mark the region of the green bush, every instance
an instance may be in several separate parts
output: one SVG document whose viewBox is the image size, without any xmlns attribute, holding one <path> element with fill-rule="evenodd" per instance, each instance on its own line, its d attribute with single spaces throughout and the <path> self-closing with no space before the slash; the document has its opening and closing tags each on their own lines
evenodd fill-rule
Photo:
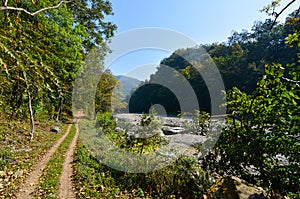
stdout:
<svg viewBox="0 0 300 199">
<path fill-rule="evenodd" d="M 94 198 L 112 198 L 116 197 L 123 198 L 130 198 L 134 197 L 149 198 L 202 198 L 203 193 L 206 193 L 210 186 L 209 175 L 200 168 L 194 159 L 186 157 L 181 157 L 172 164 L 161 169 L 146 173 L 129 173 L 116 170 L 102 164 L 94 158 L 82 144 L 79 144 L 75 158 L 75 180 L 77 187 L 77 194 L 79 198 L 85 198 L 89 197 Z"/>
<path fill-rule="evenodd" d="M 75 168 L 76 172 L 75 179 L 78 185 L 78 198 L 84 198 L 88 197 L 95 198 L 107 198 L 112 197 L 130 198 L 134 197 L 149 198 L 202 198 L 202 195 L 210 188 L 209 175 L 200 168 L 195 159 L 187 157 L 180 157 L 173 163 L 161 169 L 146 173 L 133 173 L 118 171 L 102 164 L 93 157 L 83 145 L 79 144 L 75 160 Z M 115 132 L 116 124 L 113 119 L 111 113 L 98 113 L 97 117 L 100 127 L 100 133 L 102 132 L 120 148 L 135 153 L 153 153 L 158 146 L 164 142 L 162 137 L 156 135 L 149 137 L 139 137 L 129 138 L 125 132 Z M 142 125 L 144 120 L 152 120 L 143 126 L 140 126 L 142 130 L 150 131 L 153 126 L 157 127 L 159 124 L 152 115 L 142 115 Z M 113 162 L 115 165 L 124 164 L 121 162 Z M 117 157 L 112 157 L 112 161 Z"/>
<path fill-rule="evenodd" d="M 254 93 L 249 95 L 235 88 L 228 92 L 227 97 L 227 107 L 230 114 L 227 124 L 215 148 L 217 157 L 219 155 L 220 161 L 216 164 L 216 157 L 207 158 L 208 162 L 214 163 L 209 167 L 222 175 L 221 171 L 231 175 L 235 175 L 249 182 L 260 186 L 269 191 L 278 190 L 283 196 L 290 192 L 300 195 L 300 171 L 299 167 L 300 161 L 299 150 L 300 152 L 299 135 L 299 125 L 300 121 L 299 110 L 299 90 L 296 84 L 292 82 L 285 81 L 286 78 L 295 79 L 297 74 L 292 72 L 297 68 L 285 68 L 278 64 L 274 65 L 266 65 L 266 74 L 260 81 Z"/>
</svg>

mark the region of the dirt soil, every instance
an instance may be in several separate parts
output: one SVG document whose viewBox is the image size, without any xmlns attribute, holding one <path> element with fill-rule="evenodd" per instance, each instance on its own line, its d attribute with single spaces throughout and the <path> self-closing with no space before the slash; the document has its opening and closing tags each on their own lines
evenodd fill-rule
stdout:
<svg viewBox="0 0 300 199">
<path fill-rule="evenodd" d="M 65 161 L 63 167 L 63 171 L 60 178 L 59 195 L 60 198 L 63 199 L 71 199 L 76 198 L 76 196 L 73 187 L 74 187 L 72 182 L 73 168 L 73 159 L 77 143 L 79 135 L 78 125 L 77 123 L 75 124 L 76 128 L 76 133 L 70 145 L 68 150 L 65 155 Z"/>
<path fill-rule="evenodd" d="M 77 143 L 79 135 L 78 126 L 78 120 L 81 116 L 80 114 L 76 114 L 74 120 L 76 128 L 76 133 L 65 155 L 65 160 L 63 166 L 63 171 L 60 178 L 59 190 L 58 191 L 60 199 L 69 199 L 76 198 L 72 183 L 73 167 L 72 169 L 73 158 Z M 25 199 L 32 198 L 32 194 L 34 191 L 36 186 L 39 182 L 40 177 L 47 164 L 56 150 L 67 136 L 69 134 L 73 121 L 68 127 L 65 134 L 57 141 L 43 158 L 37 164 L 33 170 L 25 180 L 21 186 L 16 194 L 16 199 Z"/>
</svg>

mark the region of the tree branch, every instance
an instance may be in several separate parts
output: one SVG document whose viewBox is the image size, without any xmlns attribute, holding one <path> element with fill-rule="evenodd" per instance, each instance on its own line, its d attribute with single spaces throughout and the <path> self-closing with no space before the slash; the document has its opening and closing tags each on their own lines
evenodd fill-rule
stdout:
<svg viewBox="0 0 300 199">
<path fill-rule="evenodd" d="M 278 13 L 274 11 L 273 14 L 275 17 L 274 22 L 272 24 L 270 29 L 272 29 L 274 26 L 279 16 L 289 7 L 298 0 L 293 0 L 291 1 L 282 9 L 281 9 L 279 13 Z"/>
<path fill-rule="evenodd" d="M 300 11 L 300 5 L 297 11 L 296 10 L 295 16 L 299 16 L 298 15 Z"/>
<path fill-rule="evenodd" d="M 59 8 L 63 3 L 67 3 L 70 1 L 67 1 L 61 0 L 57 5 L 43 8 L 38 10 L 34 12 L 31 12 L 23 8 L 14 7 L 8 6 L 7 5 L 8 0 L 6 0 L 4 4 L 5 5 L 0 7 L 0 11 L 5 10 L 9 10 L 22 11 L 29 15 L 33 16 L 39 13 L 43 12 L 47 10 Z"/>
<path fill-rule="evenodd" d="M 282 78 L 282 79 L 287 81 L 288 82 L 295 83 L 297 87 L 299 87 L 300 89 L 300 81 L 298 81 L 290 79 L 283 77 Z"/>
</svg>

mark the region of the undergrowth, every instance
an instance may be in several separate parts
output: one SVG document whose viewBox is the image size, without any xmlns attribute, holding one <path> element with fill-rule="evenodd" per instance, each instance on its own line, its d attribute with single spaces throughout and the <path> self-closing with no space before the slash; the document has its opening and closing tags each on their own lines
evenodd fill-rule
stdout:
<svg viewBox="0 0 300 199">
<path fill-rule="evenodd" d="M 77 195 L 78 198 L 181 198 L 202 198 L 203 194 L 210 186 L 208 178 L 208 174 L 203 171 L 198 167 L 193 159 L 186 157 L 181 157 L 172 164 L 162 169 L 146 173 L 129 173 L 115 170 L 102 164 L 90 154 L 87 148 L 83 144 L 79 142 L 75 158 L 75 176 L 74 180 L 76 185 Z"/>
<path fill-rule="evenodd" d="M 0 121 L 0 198 L 9 198 L 13 197 L 15 193 L 17 188 L 24 180 L 33 168 L 36 162 L 38 162 L 43 156 L 62 135 L 66 128 L 66 125 L 62 125 L 60 133 L 51 132 L 50 129 L 51 123 L 46 121 L 36 121 L 35 127 L 36 129 L 34 140 L 30 142 L 29 137 L 30 127 L 28 121 L 21 121 L 17 120 L 11 121 L 1 118 Z"/>
</svg>

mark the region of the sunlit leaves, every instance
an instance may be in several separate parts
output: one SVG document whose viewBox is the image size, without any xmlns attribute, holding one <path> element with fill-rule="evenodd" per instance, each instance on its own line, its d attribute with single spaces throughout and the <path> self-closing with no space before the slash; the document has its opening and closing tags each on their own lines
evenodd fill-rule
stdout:
<svg viewBox="0 0 300 199">
<path fill-rule="evenodd" d="M 296 33 L 291 34 L 290 33 L 286 39 L 286 44 L 287 44 L 292 47 L 294 44 L 297 44 L 299 48 L 300 46 L 300 33 L 298 32 L 294 32 Z"/>
<path fill-rule="evenodd" d="M 26 108 L 22 105 L 27 101 L 21 100 L 29 97 L 24 94 L 24 91 L 31 91 L 34 106 L 38 106 L 46 101 L 49 102 L 48 96 L 53 96 L 52 92 L 57 92 L 57 88 L 62 87 L 62 85 L 65 80 L 61 74 L 57 71 L 59 65 L 63 65 L 64 61 L 70 55 L 60 55 L 62 51 L 67 52 L 67 48 L 58 48 L 63 45 L 68 46 L 69 51 L 80 53 L 81 50 L 80 39 L 74 40 L 77 36 L 72 36 L 72 27 L 66 31 L 64 27 L 60 27 L 59 24 L 52 23 L 52 20 L 42 17 L 44 16 L 28 17 L 21 15 L 16 15 L 12 13 L 1 19 L 2 26 L 1 31 L 0 49 L 2 48 L 0 62 L 4 70 L 0 71 L 8 86 L 5 91 L 6 92 L 0 94 L 5 96 L 6 101 L 5 105 L 10 107 L 11 112 L 7 112 L 7 115 L 11 114 L 12 119 L 20 108 Z M 67 70 L 78 68 L 81 57 L 78 56 L 73 58 L 74 62 L 69 62 L 70 67 Z M 63 43 L 62 37 L 74 39 L 72 40 L 76 47 L 69 44 Z M 45 37 L 45 33 L 56 35 L 57 39 L 53 37 Z M 65 30 L 61 32 L 69 32 L 68 34 L 62 35 L 59 30 Z M 22 74 L 26 74 L 27 80 L 24 79 Z M 73 81 L 68 81 L 69 85 Z M 26 110 L 22 113 L 26 115 Z"/>
<path fill-rule="evenodd" d="M 249 95 L 235 88 L 228 92 L 227 97 L 227 104 L 228 110 L 231 115 L 226 128 L 219 141 L 218 148 L 221 150 L 223 165 L 229 164 L 232 170 L 227 172 L 233 172 L 234 175 L 242 175 L 244 179 L 256 183 L 268 189 L 273 189 L 288 190 L 295 192 L 300 189 L 298 185 L 300 174 L 299 170 L 295 170 L 295 166 L 300 163 L 299 154 L 300 146 L 297 139 L 300 132 L 299 125 L 300 121 L 299 96 L 299 89 L 295 89 L 293 81 L 285 81 L 290 78 L 288 69 L 283 67 L 279 64 L 270 64 L 265 66 L 265 76 L 258 82 L 257 87 L 253 94 Z M 252 167 L 252 172 L 246 169 L 250 166 Z M 283 162 L 279 161 L 280 157 Z"/>
</svg>

